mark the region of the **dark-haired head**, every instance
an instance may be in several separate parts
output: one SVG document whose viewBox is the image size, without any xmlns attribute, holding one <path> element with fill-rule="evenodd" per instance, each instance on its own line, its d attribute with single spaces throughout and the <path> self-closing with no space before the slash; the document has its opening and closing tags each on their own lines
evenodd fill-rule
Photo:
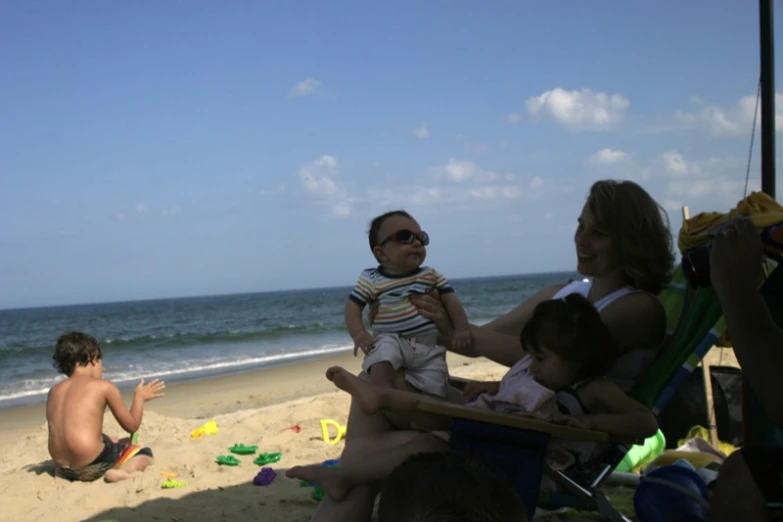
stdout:
<svg viewBox="0 0 783 522">
<path fill-rule="evenodd" d="M 370 247 L 374 256 L 380 265 L 390 274 L 404 274 L 419 268 L 426 258 L 426 246 L 429 242 L 429 237 L 410 214 L 402 210 L 394 210 L 386 213 L 373 219 L 370 225 L 368 236 Z"/>
<path fill-rule="evenodd" d="M 378 522 L 526 522 L 527 517 L 522 503 L 509 479 L 497 470 L 473 455 L 454 452 L 441 453 L 424 453 L 411 456 L 391 473 L 382 488 L 378 511 Z"/>
<path fill-rule="evenodd" d="M 71 376 L 77 366 L 85 367 L 102 359 L 102 354 L 100 346 L 98 342 L 93 336 L 80 332 L 68 332 L 61 335 L 58 339 L 55 348 L 55 352 L 53 356 L 53 364 L 56 369 L 67 376 Z"/>
<path fill-rule="evenodd" d="M 671 279 L 674 264 L 673 243 L 666 211 L 639 185 L 633 181 L 599 180 L 591 186 L 579 223 L 575 238 L 579 260 L 579 272 L 586 276 L 601 277 L 619 270 L 627 283 L 635 288 L 654 294 L 659 293 Z"/>
<path fill-rule="evenodd" d="M 407 212 L 403 210 L 393 210 L 385 213 L 372 219 L 368 233 L 369 244 L 371 251 L 374 251 L 376 246 L 383 240 L 379 236 L 383 223 L 390 218 L 397 216 L 413 220 L 413 217 Z"/>
<path fill-rule="evenodd" d="M 544 301 L 537 305 L 530 320 L 525 324 L 520 337 L 523 348 L 536 359 L 541 360 L 553 355 L 569 370 L 571 378 L 566 380 L 581 380 L 593 377 L 604 376 L 619 355 L 619 350 L 610 332 L 603 322 L 597 309 L 581 294 L 570 294 L 563 298 Z M 544 375 L 542 384 L 552 388 L 563 387 L 573 383 L 563 382 L 555 375 Z M 545 362 L 541 365 L 543 374 L 546 373 Z"/>
</svg>

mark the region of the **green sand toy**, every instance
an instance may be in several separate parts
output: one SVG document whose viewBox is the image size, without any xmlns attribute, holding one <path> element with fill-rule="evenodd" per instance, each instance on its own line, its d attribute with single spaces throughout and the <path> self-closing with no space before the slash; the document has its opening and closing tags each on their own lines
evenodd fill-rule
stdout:
<svg viewBox="0 0 783 522">
<path fill-rule="evenodd" d="M 228 448 L 230 452 L 241 455 L 245 455 L 254 454 L 258 450 L 258 446 L 256 445 L 251 446 L 247 446 L 243 444 L 234 444 L 232 447 Z"/>
<path fill-rule="evenodd" d="M 262 453 L 253 461 L 255 465 L 263 466 L 267 464 L 277 462 L 281 459 L 282 454 L 280 451 L 275 453 Z"/>
<path fill-rule="evenodd" d="M 237 458 L 232 455 L 221 455 L 217 457 L 216 461 L 219 465 L 223 465 L 234 466 L 239 465 L 241 462 Z"/>
<path fill-rule="evenodd" d="M 187 486 L 187 482 L 169 479 L 170 480 L 166 480 L 161 484 L 161 488 L 166 489 L 170 489 L 183 487 Z"/>
</svg>

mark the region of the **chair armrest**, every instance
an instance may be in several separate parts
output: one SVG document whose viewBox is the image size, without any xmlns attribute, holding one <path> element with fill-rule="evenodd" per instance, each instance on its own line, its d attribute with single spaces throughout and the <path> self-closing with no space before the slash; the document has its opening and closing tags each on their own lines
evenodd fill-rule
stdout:
<svg viewBox="0 0 783 522">
<path fill-rule="evenodd" d="M 469 384 L 473 382 L 479 382 L 477 381 L 458 377 L 450 376 L 448 381 L 449 385 L 461 391 Z"/>
<path fill-rule="evenodd" d="M 578 428 L 557 424 L 519 415 L 506 414 L 477 409 L 449 403 L 425 397 L 419 400 L 417 406 L 420 411 L 443 417 L 458 418 L 528 430 L 546 433 L 556 437 L 581 440 L 588 440 L 602 442 L 620 442 L 604 432 Z"/>
</svg>

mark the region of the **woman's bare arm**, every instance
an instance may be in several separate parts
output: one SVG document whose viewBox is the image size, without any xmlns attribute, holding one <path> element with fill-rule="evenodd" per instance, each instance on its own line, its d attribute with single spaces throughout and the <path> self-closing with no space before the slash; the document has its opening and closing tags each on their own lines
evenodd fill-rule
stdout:
<svg viewBox="0 0 783 522">
<path fill-rule="evenodd" d="M 579 392 L 579 396 L 589 411 L 594 412 L 577 418 L 583 422 L 586 428 L 606 432 L 629 441 L 643 439 L 651 436 L 657 432 L 659 426 L 655 417 L 651 411 L 643 405 L 627 396 L 617 385 L 608 380 L 599 380 L 588 383 Z"/>
<path fill-rule="evenodd" d="M 650 294 L 638 292 L 621 297 L 602 311 L 600 317 L 611 333 L 620 350 L 622 355 L 635 350 L 657 350 L 665 338 L 667 322 L 665 311 L 659 300 Z"/>
<path fill-rule="evenodd" d="M 516 336 L 519 336 L 523 327 L 530 318 L 536 306 L 542 302 L 550 299 L 566 285 L 552 285 L 544 288 L 530 297 L 521 304 L 507 313 L 484 325 L 483 328 L 499 333 Z"/>
</svg>

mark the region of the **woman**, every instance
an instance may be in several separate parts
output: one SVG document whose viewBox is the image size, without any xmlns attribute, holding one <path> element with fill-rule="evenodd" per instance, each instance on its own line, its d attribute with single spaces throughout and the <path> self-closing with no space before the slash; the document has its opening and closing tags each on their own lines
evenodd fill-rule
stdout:
<svg viewBox="0 0 783 522">
<path fill-rule="evenodd" d="M 519 339 L 520 332 L 539 302 L 577 292 L 586 296 L 597 308 L 623 354 L 607 376 L 626 391 L 653 359 L 667 329 L 665 311 L 655 296 L 669 281 L 673 267 L 672 240 L 665 212 L 645 190 L 631 181 L 603 180 L 593 185 L 580 215 L 574 239 L 577 253 L 577 271 L 592 280 L 544 288 L 516 308 L 485 326 L 471 326 L 472 344 L 462 355 L 476 357 L 483 356 L 503 365 L 511 367 L 524 356 Z M 388 451 L 407 443 L 419 433 L 414 431 L 394 431 L 393 426 L 380 414 L 367 416 L 352 403 L 349 415 L 346 443 L 342 458 L 346 461 L 360 459 L 369 452 Z M 345 499 L 338 503 L 324 497 L 312 521 L 369 522 L 377 491 L 374 487 L 354 488 Z M 442 334 L 441 345 L 449 347 L 451 325 L 439 300 L 432 296 L 410 297 L 421 313 L 437 324 Z"/>
</svg>

